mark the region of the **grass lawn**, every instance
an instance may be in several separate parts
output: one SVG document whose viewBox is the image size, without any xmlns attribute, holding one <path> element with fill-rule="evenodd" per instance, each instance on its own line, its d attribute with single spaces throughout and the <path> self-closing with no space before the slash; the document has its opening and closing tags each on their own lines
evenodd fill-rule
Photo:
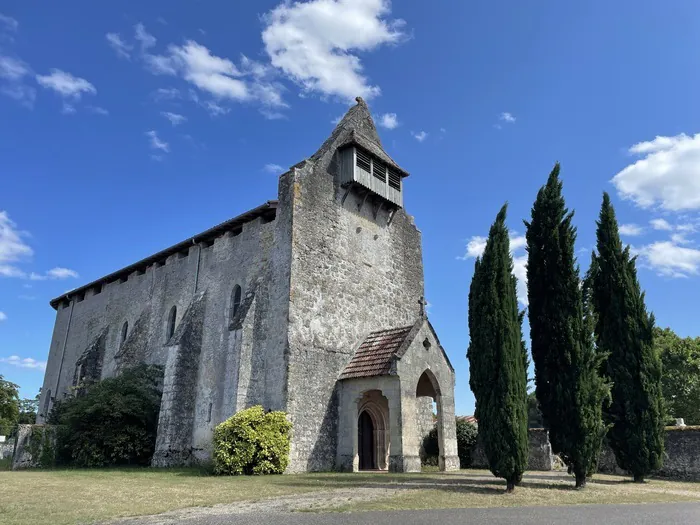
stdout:
<svg viewBox="0 0 700 525">
<path fill-rule="evenodd" d="M 335 507 L 331 510 L 368 510 L 575 504 L 584 503 L 624 503 L 686 501 L 700 501 L 700 483 L 685 483 L 654 480 L 644 485 L 636 485 L 621 477 L 597 475 L 584 491 L 573 491 L 573 480 L 554 473 L 530 473 L 512 496 L 503 494 L 505 484 L 485 471 L 472 470 L 445 474 L 426 472 L 419 474 L 312 474 L 258 477 L 213 477 L 195 469 L 102 469 L 98 470 L 63 470 L 0 472 L 0 524 L 20 525 L 48 523 L 57 525 L 86 523 L 120 517 L 152 514 L 189 507 L 260 500 L 280 496 L 325 491 L 336 489 L 374 488 L 387 490 L 387 497 Z M 322 502 L 313 508 L 323 508 Z"/>
</svg>

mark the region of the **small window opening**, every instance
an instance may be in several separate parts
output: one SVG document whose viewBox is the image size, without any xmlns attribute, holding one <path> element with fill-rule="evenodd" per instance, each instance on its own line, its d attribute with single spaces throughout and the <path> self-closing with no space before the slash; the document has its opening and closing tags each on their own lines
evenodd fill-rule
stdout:
<svg viewBox="0 0 700 525">
<path fill-rule="evenodd" d="M 169 313 L 167 324 L 166 335 L 166 339 L 168 340 L 174 335 L 176 324 L 176 320 L 177 310 L 176 306 L 173 306 Z"/>
<path fill-rule="evenodd" d="M 122 327 L 121 334 L 120 342 L 120 346 L 123 345 L 126 340 L 128 333 L 128 323 L 129 322 L 125 321 Z"/>
<path fill-rule="evenodd" d="M 236 228 L 231 230 L 232 236 L 235 236 L 233 237 L 240 235 L 242 232 L 242 227 L 238 227 Z"/>
<path fill-rule="evenodd" d="M 85 296 L 84 291 L 76 296 L 76 301 L 78 302 L 82 302 L 85 298 Z"/>
<path fill-rule="evenodd" d="M 240 306 L 241 300 L 242 291 L 240 285 L 235 285 L 232 291 L 230 307 L 229 312 L 229 322 L 232 322 Z"/>
<path fill-rule="evenodd" d="M 49 389 L 46 394 L 44 401 L 43 413 L 44 417 L 48 417 L 51 401 L 51 393 L 52 393 L 51 389 Z"/>
<path fill-rule="evenodd" d="M 119 279 L 119 283 L 126 283 L 128 279 L 128 275 L 122 275 Z"/>
<path fill-rule="evenodd" d="M 356 148 L 356 166 L 365 171 L 369 173 L 371 172 L 371 165 L 370 156 L 361 150 Z"/>
<path fill-rule="evenodd" d="M 266 224 L 271 222 L 275 220 L 276 216 L 276 212 L 273 211 L 273 212 L 263 215 L 261 219 L 262 224 Z"/>
<path fill-rule="evenodd" d="M 401 189 L 401 176 L 398 171 L 389 167 L 388 170 L 389 186 L 394 189 L 400 191 Z"/>
<path fill-rule="evenodd" d="M 384 183 L 386 183 L 386 175 L 387 169 L 386 165 L 379 161 L 373 160 L 373 168 L 372 173 L 374 177 L 380 180 Z"/>
<path fill-rule="evenodd" d="M 212 417 L 212 413 L 213 405 L 211 402 L 209 403 L 207 421 L 208 423 L 211 422 Z"/>
<path fill-rule="evenodd" d="M 102 291 L 102 284 L 97 284 L 93 289 L 94 295 L 97 295 L 101 293 Z"/>
<path fill-rule="evenodd" d="M 204 247 L 206 248 L 210 248 L 210 247 L 214 246 L 215 242 L 215 239 L 210 239 L 212 240 L 209 240 L 204 243 Z"/>
<path fill-rule="evenodd" d="M 428 338 L 425 338 L 422 344 L 426 351 L 430 349 L 432 345 Z"/>
</svg>

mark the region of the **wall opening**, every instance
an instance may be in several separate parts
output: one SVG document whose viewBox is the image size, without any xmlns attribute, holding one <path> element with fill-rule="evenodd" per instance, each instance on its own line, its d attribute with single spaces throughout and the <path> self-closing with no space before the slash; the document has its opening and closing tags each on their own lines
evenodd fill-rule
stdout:
<svg viewBox="0 0 700 525">
<path fill-rule="evenodd" d="M 120 346 L 123 345 L 126 340 L 128 333 L 128 321 L 125 321 L 122 326 L 121 333 L 120 342 Z"/>
<path fill-rule="evenodd" d="M 176 324 L 176 320 L 177 310 L 176 306 L 173 306 L 170 311 L 168 316 L 166 332 L 166 340 L 168 340 L 174 335 Z"/>
<path fill-rule="evenodd" d="M 240 307 L 242 294 L 242 290 L 239 285 L 235 285 L 232 291 L 229 310 L 229 322 L 232 322 L 234 318 Z"/>
<path fill-rule="evenodd" d="M 358 423 L 358 443 L 359 465 L 359 470 L 373 470 L 377 469 L 375 443 L 375 433 L 374 424 L 369 413 L 365 410 L 360 415 Z"/>
<path fill-rule="evenodd" d="M 389 407 L 387 399 L 380 390 L 369 390 L 363 394 L 358 403 L 357 422 L 357 437 L 355 453 L 357 457 L 359 470 L 387 470 L 390 447 L 389 416 Z"/>
</svg>

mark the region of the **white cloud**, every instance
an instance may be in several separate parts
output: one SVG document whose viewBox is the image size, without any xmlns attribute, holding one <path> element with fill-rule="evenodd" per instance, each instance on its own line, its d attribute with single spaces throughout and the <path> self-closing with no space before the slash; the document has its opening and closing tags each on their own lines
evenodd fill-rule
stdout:
<svg viewBox="0 0 700 525">
<path fill-rule="evenodd" d="M 402 30 L 403 20 L 389 20 L 385 18 L 390 12 L 390 2 L 386 0 L 313 0 L 306 2 L 284 2 L 273 9 L 263 17 L 266 26 L 261 36 L 271 63 L 305 91 L 352 101 L 357 95 L 368 99 L 381 93 L 380 88 L 369 84 L 368 80 L 363 74 L 363 67 L 357 52 L 371 51 L 384 44 L 395 44 L 406 38 Z"/>
<path fill-rule="evenodd" d="M 419 133 L 412 132 L 412 135 L 417 141 L 422 142 L 427 138 L 428 134 L 428 133 L 424 131 L 417 132 Z"/>
<path fill-rule="evenodd" d="M 649 221 L 652 227 L 656 230 L 669 231 L 673 231 L 673 226 L 669 222 L 662 218 L 657 218 Z"/>
<path fill-rule="evenodd" d="M 152 74 L 159 75 L 176 75 L 177 72 L 170 56 L 146 54 L 142 57 L 147 67 L 147 68 Z"/>
<path fill-rule="evenodd" d="M 692 210 L 700 209 L 700 133 L 693 136 L 682 134 L 670 137 L 658 136 L 654 140 L 637 143 L 629 148 L 629 154 L 643 157 L 622 170 L 613 177 L 612 181 L 621 197 L 634 201 L 639 207 L 648 208 L 658 206 L 663 209 L 671 211 Z"/>
<path fill-rule="evenodd" d="M 130 53 L 133 47 L 125 42 L 118 33 L 107 33 L 105 37 L 108 43 L 116 53 L 119 57 L 128 59 L 132 58 Z"/>
<path fill-rule="evenodd" d="M 147 32 L 144 25 L 141 23 L 137 23 L 134 27 L 136 41 L 137 39 L 140 43 L 141 49 L 143 51 L 152 47 L 156 45 L 156 38 L 152 35 Z"/>
<path fill-rule="evenodd" d="M 78 278 L 79 274 L 75 271 L 71 269 L 60 267 L 56 267 L 47 271 L 47 276 L 52 279 L 57 279 Z"/>
<path fill-rule="evenodd" d="M 170 151 L 169 144 L 161 140 L 158 136 L 156 130 L 151 130 L 144 133 L 150 138 L 150 144 L 151 148 L 156 150 L 160 150 L 166 153 Z"/>
<path fill-rule="evenodd" d="M 182 46 L 170 45 L 167 54 L 163 55 L 144 54 L 142 58 L 150 72 L 159 75 L 180 76 L 204 93 L 214 97 L 209 108 L 206 101 L 200 103 L 198 97 L 190 98 L 213 114 L 225 113 L 229 111 L 218 103 L 223 100 L 230 100 L 240 102 L 259 102 L 263 107 L 263 114 L 268 118 L 281 118 L 281 114 L 269 109 L 288 107 L 282 97 L 283 87 L 272 80 L 273 70 L 267 66 L 242 55 L 239 67 L 227 58 L 216 56 L 206 47 L 193 40 L 188 40 Z"/>
<path fill-rule="evenodd" d="M 29 258 L 33 255 L 33 249 L 23 240 L 28 234 L 17 229 L 17 225 L 9 218 L 7 211 L 0 211 L 0 276 L 9 277 L 24 277 L 25 273 L 13 264 L 21 260 Z"/>
<path fill-rule="evenodd" d="M 0 311 L 0 322 L 7 320 L 7 316 L 4 312 Z"/>
<path fill-rule="evenodd" d="M 399 125 L 398 119 L 396 113 L 386 113 L 379 116 L 378 123 L 379 126 L 392 130 L 398 127 Z"/>
<path fill-rule="evenodd" d="M 80 276 L 76 271 L 66 268 L 56 267 L 50 270 L 49 270 L 43 274 L 39 274 L 34 272 L 31 272 L 28 277 L 32 281 L 59 280 L 70 278 L 76 278 Z"/>
<path fill-rule="evenodd" d="M 176 113 L 165 111 L 160 114 L 169 120 L 174 127 L 186 121 L 188 119 L 184 116 Z"/>
<path fill-rule="evenodd" d="M 29 66 L 21 60 L 8 56 L 0 55 L 0 78 L 13 81 L 19 80 L 30 72 Z"/>
<path fill-rule="evenodd" d="M 672 241 L 659 241 L 635 250 L 642 258 L 642 262 L 646 265 L 655 270 L 661 275 L 675 278 L 698 274 L 700 267 L 700 250 L 681 246 L 679 246 Z"/>
<path fill-rule="evenodd" d="M 36 89 L 24 83 L 24 78 L 31 73 L 30 67 L 20 59 L 5 55 L 0 55 L 0 92 L 27 107 L 32 108 L 36 95 Z"/>
<path fill-rule="evenodd" d="M 16 32 L 19 26 L 18 21 L 12 17 L 0 13 L 0 28 L 1 28 L 9 32 Z"/>
<path fill-rule="evenodd" d="M 228 98 L 236 100 L 247 100 L 251 95 L 245 82 L 239 78 L 241 73 L 235 65 L 228 59 L 215 56 L 204 46 L 190 40 L 182 46 L 170 46 L 171 60 L 180 67 L 183 72 L 184 78 L 202 90 L 210 93 L 219 98 Z"/>
<path fill-rule="evenodd" d="M 528 306 L 527 291 L 527 254 L 516 253 L 524 249 L 527 243 L 525 236 L 519 236 L 512 232 L 509 239 L 510 251 L 513 258 L 513 273 L 517 279 L 517 289 L 516 291 L 518 300 L 523 306 Z M 457 258 L 462 260 L 466 260 L 482 256 L 486 247 L 487 237 L 479 236 L 472 236 L 468 242 L 466 248 L 465 255 Z"/>
<path fill-rule="evenodd" d="M 153 97 L 156 101 L 167 100 L 171 100 L 181 98 L 181 92 L 176 88 L 159 88 L 153 93 Z"/>
<path fill-rule="evenodd" d="M 99 106 L 86 106 L 86 109 L 91 112 L 95 114 L 103 116 L 107 116 L 109 115 L 109 111 Z"/>
<path fill-rule="evenodd" d="M 17 297 L 22 300 L 32 301 L 36 299 L 36 296 L 34 296 L 23 294 L 21 294 Z"/>
<path fill-rule="evenodd" d="M 499 120 L 510 123 L 514 123 L 516 121 L 516 117 L 514 117 L 511 113 L 507 112 L 502 112 L 499 118 Z"/>
<path fill-rule="evenodd" d="M 638 236 L 644 234 L 644 228 L 636 224 L 623 224 L 619 226 L 619 233 L 624 236 Z"/>
<path fill-rule="evenodd" d="M 88 81 L 82 78 L 74 76 L 59 69 L 51 69 L 50 75 L 37 75 L 36 80 L 42 87 L 53 90 L 63 97 L 79 100 L 83 93 L 94 94 L 97 92 L 94 86 Z"/>
<path fill-rule="evenodd" d="M 686 237 L 684 233 L 674 233 L 672 234 L 671 235 L 671 241 L 675 244 L 688 244 L 692 241 L 689 241 Z"/>
<path fill-rule="evenodd" d="M 269 163 L 264 166 L 263 170 L 269 173 L 276 174 L 280 173 L 284 171 L 284 168 L 280 165 L 272 163 Z"/>
<path fill-rule="evenodd" d="M 36 369 L 45 370 L 46 366 L 46 361 L 39 361 L 35 359 L 31 358 L 22 358 L 16 355 L 13 355 L 6 358 L 0 358 L 0 363 L 5 363 L 22 368 Z"/>
</svg>

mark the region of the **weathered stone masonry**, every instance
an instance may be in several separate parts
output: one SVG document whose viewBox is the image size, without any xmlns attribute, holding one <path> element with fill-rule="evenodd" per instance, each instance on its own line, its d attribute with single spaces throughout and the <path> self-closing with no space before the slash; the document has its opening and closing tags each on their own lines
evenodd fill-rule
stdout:
<svg viewBox="0 0 700 525">
<path fill-rule="evenodd" d="M 43 421 L 54 400 L 72 394 L 76 379 L 87 371 L 97 378 L 110 376 L 140 361 L 164 366 L 164 387 L 154 465 L 186 464 L 209 458 L 213 427 L 237 411 L 254 404 L 287 411 L 294 426 L 289 471 L 357 469 L 361 463 L 394 470 L 419 470 L 420 439 L 430 426 L 432 400 L 438 405 L 442 467 L 450 469 L 457 465 L 454 420 L 454 372 L 424 313 L 423 273 L 420 232 L 403 208 L 403 178 L 408 175 L 384 151 L 365 102 L 358 100 L 317 153 L 280 176 L 278 199 L 104 278 L 51 301 L 57 312 L 38 420 Z M 413 326 L 399 348 L 385 354 L 389 366 L 356 379 L 342 374 L 370 333 Z M 239 300 L 234 299 L 234 286 L 241 286 Z"/>
</svg>

